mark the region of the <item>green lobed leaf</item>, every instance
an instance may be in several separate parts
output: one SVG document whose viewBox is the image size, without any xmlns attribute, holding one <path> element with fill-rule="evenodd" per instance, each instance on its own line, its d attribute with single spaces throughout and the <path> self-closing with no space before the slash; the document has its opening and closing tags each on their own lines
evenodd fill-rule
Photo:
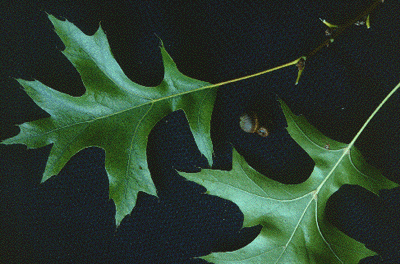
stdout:
<svg viewBox="0 0 400 264">
<path fill-rule="evenodd" d="M 201 152 L 210 162 L 212 158 L 212 145 L 209 133 L 211 115 L 216 94 L 216 88 L 204 89 L 209 83 L 190 78 L 180 73 L 172 59 L 162 46 L 161 51 L 164 67 L 164 78 L 157 87 L 146 87 L 133 82 L 127 77 L 112 55 L 105 33 L 101 28 L 92 36 L 86 35 L 70 22 L 58 20 L 54 16 L 48 15 L 57 34 L 66 46 L 63 54 L 70 60 L 81 76 L 86 92 L 80 97 L 74 97 L 57 91 L 37 81 L 17 80 L 37 105 L 51 115 L 50 117 L 19 125 L 20 132 L 17 136 L 3 141 L 2 144 L 24 144 L 29 148 L 39 148 L 53 143 L 44 173 L 42 181 L 46 180 L 52 176 L 58 174 L 71 157 L 82 149 L 93 146 L 102 147 L 105 151 L 105 160 L 109 183 L 109 192 L 116 205 L 116 220 L 117 226 L 124 217 L 131 212 L 136 202 L 138 192 L 142 191 L 156 196 L 156 190 L 148 169 L 146 154 L 147 137 L 154 126 L 161 118 L 178 109 L 184 110 L 196 142 Z"/>
<path fill-rule="evenodd" d="M 343 184 L 357 184 L 376 193 L 380 189 L 398 186 L 382 176 L 379 171 L 366 163 L 357 149 L 352 146 L 332 140 L 322 134 L 302 116 L 295 116 L 285 104 L 280 102 L 288 123 L 287 129 L 294 140 L 312 157 L 316 164 L 313 172 L 306 182 L 296 185 L 287 185 L 276 182 L 263 176 L 248 165 L 244 159 L 235 150 L 233 157 L 233 167 L 231 171 L 221 171 L 205 169 L 198 173 L 180 173 L 181 175 L 206 187 L 207 193 L 231 200 L 239 206 L 244 215 L 244 227 L 259 225 L 263 226 L 261 233 L 248 245 L 236 251 L 219 253 L 213 253 L 203 258 L 214 263 L 300 263 L 357 263 L 360 259 L 376 253 L 366 249 L 364 245 L 347 236 L 334 227 L 325 219 L 324 212 L 327 199 Z"/>
</svg>

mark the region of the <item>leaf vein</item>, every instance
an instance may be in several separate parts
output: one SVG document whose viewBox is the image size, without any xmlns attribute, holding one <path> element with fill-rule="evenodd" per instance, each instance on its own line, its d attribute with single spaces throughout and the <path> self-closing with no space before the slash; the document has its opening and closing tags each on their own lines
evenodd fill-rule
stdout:
<svg viewBox="0 0 400 264">
<path fill-rule="evenodd" d="M 335 252 L 332 247 L 325 238 L 320 228 L 320 226 L 318 222 L 318 204 L 316 201 L 315 206 L 315 221 L 317 229 L 321 237 L 324 242 L 328 247 L 334 256 L 342 263 L 344 263 Z"/>
<path fill-rule="evenodd" d="M 281 259 L 283 255 L 286 251 L 291 241 L 292 241 L 295 234 L 299 227 L 301 222 L 303 219 L 306 212 L 311 204 L 313 200 L 314 199 L 310 199 L 310 200 L 305 208 L 302 213 L 291 235 L 288 240 L 288 241 L 284 247 L 282 252 L 276 261 L 275 264 Z"/>
</svg>

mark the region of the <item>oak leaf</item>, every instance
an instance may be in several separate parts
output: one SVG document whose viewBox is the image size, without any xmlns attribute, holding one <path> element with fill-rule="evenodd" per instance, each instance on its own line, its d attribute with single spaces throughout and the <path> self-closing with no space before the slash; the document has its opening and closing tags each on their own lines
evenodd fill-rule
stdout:
<svg viewBox="0 0 400 264">
<path fill-rule="evenodd" d="M 46 180 L 52 176 L 58 174 L 71 157 L 84 148 L 95 146 L 105 149 L 105 165 L 109 181 L 109 192 L 116 205 L 116 220 L 117 226 L 124 217 L 131 212 L 136 202 L 138 192 L 142 191 L 156 196 L 156 189 L 150 175 L 146 158 L 147 138 L 151 130 L 158 121 L 171 112 L 182 109 L 185 113 L 195 140 L 201 152 L 210 162 L 212 158 L 212 145 L 209 132 L 211 115 L 216 94 L 216 88 L 206 89 L 211 84 L 185 76 L 179 72 L 176 65 L 162 45 L 161 50 L 164 67 L 164 78 L 157 87 L 146 87 L 133 82 L 125 74 L 112 55 L 105 33 L 100 27 L 94 35 L 88 37 L 70 22 L 58 20 L 53 15 L 48 16 L 65 46 L 65 50 L 61 52 L 70 60 L 81 76 L 86 91 L 81 97 L 74 97 L 51 88 L 38 81 L 17 80 L 36 104 L 48 113 L 50 117 L 19 125 L 20 133 L 14 137 L 4 140 L 1 144 L 23 144 L 30 148 L 39 148 L 53 143 L 42 180 Z"/>
<path fill-rule="evenodd" d="M 323 135 L 302 116 L 295 116 L 282 101 L 281 105 L 288 123 L 287 129 L 291 136 L 310 156 L 315 162 L 315 167 L 308 180 L 301 184 L 293 185 L 282 184 L 267 178 L 250 167 L 244 159 L 235 150 L 233 156 L 233 166 L 231 171 L 224 171 L 205 169 L 198 173 L 180 173 L 183 177 L 200 184 L 207 188 L 207 193 L 213 195 L 230 200 L 237 204 L 244 215 L 244 227 L 259 225 L 263 226 L 259 235 L 248 245 L 238 250 L 231 252 L 213 253 L 202 258 L 214 263 L 247 263 L 357 263 L 361 258 L 376 254 L 369 250 L 362 244 L 342 233 L 328 222 L 325 217 L 324 212 L 327 199 L 343 184 L 356 184 L 374 192 L 384 188 L 393 188 L 397 185 L 383 177 L 379 171 L 366 163 L 357 149 L 350 144 L 346 144 L 335 141 Z"/>
</svg>

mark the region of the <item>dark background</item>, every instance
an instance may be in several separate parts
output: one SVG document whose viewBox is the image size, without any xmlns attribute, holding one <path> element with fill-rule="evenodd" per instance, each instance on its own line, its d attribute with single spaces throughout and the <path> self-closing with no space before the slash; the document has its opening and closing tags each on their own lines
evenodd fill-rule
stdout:
<svg viewBox="0 0 400 264">
<path fill-rule="evenodd" d="M 311 51 L 326 39 L 326 27 L 318 18 L 323 18 L 334 24 L 342 24 L 361 12 L 370 0 L 342 1 L 210 1 L 37 1 L 0 1 L 0 140 L 18 134 L 15 125 L 47 116 L 21 89 L 14 78 L 36 79 L 60 91 L 76 96 L 84 94 L 84 87 L 75 69 L 60 52 L 64 47 L 54 32 L 46 12 L 74 23 L 86 34 L 93 34 L 100 24 L 107 34 L 113 54 L 129 78 L 143 85 L 155 86 L 162 80 L 163 70 L 159 48 L 161 39 L 182 73 L 191 77 L 214 83 L 254 73 L 289 62 Z M 194 172 L 207 165 L 195 145 L 183 112 L 178 111 L 166 117 L 151 132 L 147 149 L 149 166 L 160 198 L 141 193 L 133 213 L 124 219 L 119 228 L 115 227 L 113 202 L 108 199 L 108 182 L 104 168 L 104 151 L 96 148 L 86 149 L 74 156 L 61 172 L 44 183 L 39 185 L 51 146 L 29 151 L 22 145 L 0 146 L 0 263 L 201 263 L 205 261 L 191 258 L 217 251 L 234 250 L 247 244 L 258 234 L 260 227 L 241 229 L 243 216 L 235 204 L 216 197 L 204 195 L 205 189 L 180 177 L 175 170 Z M 295 66 L 256 78 L 219 88 L 211 129 L 215 150 L 214 168 L 230 169 L 232 146 L 240 152 L 254 168 L 271 178 L 286 183 L 298 183 L 307 179 L 315 164 L 284 130 L 286 124 L 276 101 L 276 93 L 298 114 L 303 114 L 322 132 L 333 139 L 348 143 L 378 104 L 400 80 L 398 1 L 387 1 L 371 17 L 372 28 L 352 26 L 328 48 L 309 59 L 299 84 L 294 85 L 297 74 Z M 396 93 L 373 120 L 356 144 L 370 164 L 377 166 L 387 178 L 399 182 L 400 133 L 399 106 L 400 96 Z M 239 114 L 249 110 L 270 114 L 272 135 L 264 139 L 241 131 L 238 125 Z"/>
</svg>

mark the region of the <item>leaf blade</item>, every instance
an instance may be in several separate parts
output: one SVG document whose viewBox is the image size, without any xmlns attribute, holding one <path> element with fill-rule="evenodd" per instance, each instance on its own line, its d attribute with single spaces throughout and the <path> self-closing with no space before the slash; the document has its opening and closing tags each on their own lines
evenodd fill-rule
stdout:
<svg viewBox="0 0 400 264">
<path fill-rule="evenodd" d="M 48 113 L 51 117 L 20 124 L 20 134 L 12 138 L 4 140 L 1 144 L 25 144 L 29 148 L 39 148 L 53 143 L 43 176 L 42 182 L 59 173 L 72 156 L 84 148 L 95 146 L 105 149 L 105 167 L 109 181 L 109 192 L 116 205 L 116 225 L 120 223 L 125 216 L 131 212 L 136 203 L 138 192 L 142 191 L 152 195 L 157 195 L 148 167 L 146 155 L 147 137 L 156 123 L 169 113 L 181 109 L 187 114 L 190 128 L 203 154 L 211 162 L 212 146 L 209 133 L 211 115 L 216 94 L 216 88 L 208 89 L 209 83 L 193 79 L 180 73 L 176 65 L 162 45 L 161 52 L 165 70 L 164 79 L 157 87 L 146 87 L 133 82 L 124 73 L 112 54 L 105 33 L 100 27 L 94 35 L 88 37 L 70 22 L 60 20 L 49 14 L 49 19 L 53 23 L 56 32 L 66 46 L 63 53 L 79 72 L 86 90 L 82 96 L 75 97 L 62 93 L 47 86 L 38 81 L 17 80 L 36 104 Z"/>
<path fill-rule="evenodd" d="M 383 177 L 378 170 L 374 169 L 363 160 L 361 155 L 355 147 L 329 139 L 308 123 L 303 116 L 295 116 L 285 104 L 280 102 L 288 123 L 288 130 L 293 139 L 312 157 L 316 165 L 310 177 L 306 182 L 296 185 L 289 185 L 281 184 L 265 177 L 252 169 L 238 153 L 234 150 L 233 159 L 233 168 L 230 172 L 221 171 L 203 170 L 199 173 L 193 174 L 179 172 L 181 175 L 206 187 L 208 193 L 232 201 L 237 204 L 244 215 L 244 228 L 260 224 L 264 227 L 256 239 L 245 247 L 233 252 L 213 253 L 203 258 L 214 263 L 356 263 L 362 258 L 373 254 L 361 244 L 335 229 L 324 217 L 325 204 L 329 196 L 344 184 L 358 184 L 376 193 L 380 188 L 390 188 L 398 186 Z"/>
</svg>

